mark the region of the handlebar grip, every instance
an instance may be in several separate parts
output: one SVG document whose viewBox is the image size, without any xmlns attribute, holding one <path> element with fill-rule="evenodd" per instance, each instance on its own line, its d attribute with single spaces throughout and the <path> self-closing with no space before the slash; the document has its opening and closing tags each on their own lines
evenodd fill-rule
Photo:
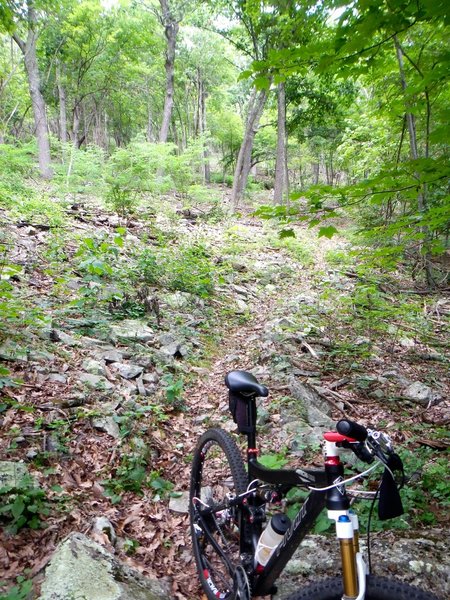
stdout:
<svg viewBox="0 0 450 600">
<path fill-rule="evenodd" d="M 347 436 L 361 442 L 366 440 L 368 434 L 367 429 L 363 426 L 353 421 L 346 419 L 342 419 L 337 423 L 336 428 L 339 434 Z"/>
</svg>

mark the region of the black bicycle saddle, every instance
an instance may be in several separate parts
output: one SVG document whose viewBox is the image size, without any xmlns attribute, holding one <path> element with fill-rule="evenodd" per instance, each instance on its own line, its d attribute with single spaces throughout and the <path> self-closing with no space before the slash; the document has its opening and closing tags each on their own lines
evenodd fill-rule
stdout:
<svg viewBox="0 0 450 600">
<path fill-rule="evenodd" d="M 245 395 L 250 395 L 262 397 L 267 397 L 269 393 L 268 388 L 265 386 L 260 384 L 252 374 L 248 372 L 239 370 L 235 370 L 227 374 L 225 378 L 225 384 L 231 392 L 237 393 Z"/>
</svg>

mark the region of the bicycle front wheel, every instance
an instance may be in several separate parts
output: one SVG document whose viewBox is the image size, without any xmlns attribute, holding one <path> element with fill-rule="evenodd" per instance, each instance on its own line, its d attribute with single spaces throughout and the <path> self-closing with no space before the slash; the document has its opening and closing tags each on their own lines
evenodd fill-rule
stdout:
<svg viewBox="0 0 450 600">
<path fill-rule="evenodd" d="M 240 563 L 240 538 L 241 526 L 239 509 L 225 506 L 227 498 L 243 492 L 247 489 L 247 477 L 240 451 L 234 441 L 228 433 L 220 429 L 210 429 L 200 439 L 194 454 L 191 477 L 190 498 L 190 515 L 193 550 L 202 587 L 209 600 L 225 599 L 232 596 L 234 581 L 234 571 Z"/>
<path fill-rule="evenodd" d="M 411 586 L 402 582 L 382 577 L 372 576 L 367 577 L 367 584 L 365 600 L 438 600 L 436 596 L 430 593 L 421 590 L 415 586 Z M 342 600 L 343 594 L 342 578 L 332 578 L 323 580 L 308 586 L 288 597 L 286 600 Z"/>
</svg>

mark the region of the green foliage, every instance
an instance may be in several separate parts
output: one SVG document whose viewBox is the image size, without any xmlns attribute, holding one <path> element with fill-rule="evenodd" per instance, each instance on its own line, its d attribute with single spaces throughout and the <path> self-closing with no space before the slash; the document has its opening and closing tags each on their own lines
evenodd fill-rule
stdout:
<svg viewBox="0 0 450 600">
<path fill-rule="evenodd" d="M 50 508 L 46 498 L 46 494 L 44 490 L 35 484 L 35 482 L 31 476 L 26 475 L 15 485 L 9 485 L 0 487 L 0 519 L 7 523 L 7 526 L 11 533 L 15 533 L 25 527 L 36 529 L 41 526 L 41 518 L 47 516 L 50 512 Z"/>
<path fill-rule="evenodd" d="M 202 161 L 202 146 L 200 141 L 196 141 L 183 152 L 178 154 L 175 144 L 151 144 L 138 138 L 126 147 L 116 149 L 107 162 L 105 180 L 108 186 L 106 201 L 122 214 L 135 208 L 139 199 L 139 194 L 151 193 L 165 193 L 173 190 L 186 195 L 191 187 L 198 182 L 199 176 L 196 172 Z"/>
<path fill-rule="evenodd" d="M 261 455 L 258 459 L 261 464 L 266 467 L 272 469 L 281 469 L 286 465 L 288 461 L 285 457 L 287 452 L 281 452 L 283 453 L 271 454 L 265 454 Z"/>
<path fill-rule="evenodd" d="M 301 264 L 306 266 L 312 264 L 313 260 L 312 249 L 295 237 L 295 232 L 294 237 L 285 235 L 276 240 L 272 243 L 275 248 L 280 248 L 284 249 L 297 261 Z"/>
<path fill-rule="evenodd" d="M 52 145 L 53 151 L 63 159 L 61 163 L 55 163 L 54 167 L 55 171 L 54 184 L 60 189 L 65 192 L 71 192 L 80 193 L 87 192 L 101 194 L 103 187 L 103 180 L 102 176 L 105 165 L 105 153 L 103 149 L 95 145 L 90 145 L 78 149 L 71 143 L 62 144 L 57 140 L 52 140 Z"/>
<path fill-rule="evenodd" d="M 122 187 L 120 183 L 115 182 L 109 184 L 105 198 L 106 204 L 111 206 L 117 213 L 124 217 L 133 212 L 137 205 L 138 199 L 137 192 L 126 187 Z"/>
<path fill-rule="evenodd" d="M 155 471 L 148 472 L 149 458 L 149 450 L 142 439 L 135 435 L 130 441 L 128 452 L 122 454 L 120 462 L 111 478 L 102 482 L 105 488 L 105 495 L 110 498 L 111 502 L 115 504 L 121 501 L 123 492 L 131 492 L 142 495 L 145 488 L 153 490 L 154 494 L 154 500 L 157 501 L 167 498 L 170 494 L 173 488 L 173 484 L 162 478 L 159 472 Z"/>
<path fill-rule="evenodd" d="M 78 269 L 83 275 L 83 279 L 84 285 L 78 290 L 79 298 L 71 303 L 75 306 L 80 306 L 91 305 L 97 302 L 100 296 L 105 303 L 114 299 L 121 299 L 122 293 L 115 290 L 105 294 L 102 283 L 111 279 L 116 272 L 121 250 L 124 244 L 124 237 L 126 230 L 119 227 L 113 235 L 102 234 L 96 237 L 87 237 L 82 239 L 78 249 L 75 254 Z"/>
<path fill-rule="evenodd" d="M 1 600 L 28 600 L 32 591 L 33 587 L 33 580 L 27 580 L 24 576 L 20 575 L 16 579 L 16 584 L 8 588 L 6 583 L 0 581 L 0 596 Z"/>
<path fill-rule="evenodd" d="M 130 491 L 135 493 L 142 494 L 147 481 L 147 470 L 149 451 L 142 439 L 135 435 L 130 442 L 128 452 L 121 454 L 120 462 L 113 475 L 110 479 L 102 482 L 105 487 L 105 493 L 111 500 L 114 504 L 120 502 L 122 493 Z"/>
<path fill-rule="evenodd" d="M 146 249 L 139 253 L 136 272 L 139 278 L 148 284 L 160 286 L 170 290 L 186 292 L 202 297 L 206 297 L 212 294 L 214 289 L 214 275 L 215 267 L 210 259 L 208 250 L 201 241 L 195 243 L 182 245 L 178 247 L 157 249 L 156 248 Z"/>
<path fill-rule="evenodd" d="M 169 373 L 163 377 L 163 381 L 165 396 L 165 401 L 168 406 L 172 409 L 177 411 L 184 410 L 188 407 L 187 406 L 183 397 L 183 378 L 181 377 L 175 378 L 175 376 Z"/>
</svg>

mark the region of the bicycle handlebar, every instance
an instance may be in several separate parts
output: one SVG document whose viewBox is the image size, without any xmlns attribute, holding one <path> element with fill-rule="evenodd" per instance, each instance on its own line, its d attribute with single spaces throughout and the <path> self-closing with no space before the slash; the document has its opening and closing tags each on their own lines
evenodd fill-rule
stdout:
<svg viewBox="0 0 450 600">
<path fill-rule="evenodd" d="M 358 441 L 362 442 L 366 440 L 368 433 L 367 429 L 363 426 L 353 421 L 346 419 L 342 419 L 337 423 L 336 427 L 337 431 L 341 434 L 352 438 Z"/>
</svg>

